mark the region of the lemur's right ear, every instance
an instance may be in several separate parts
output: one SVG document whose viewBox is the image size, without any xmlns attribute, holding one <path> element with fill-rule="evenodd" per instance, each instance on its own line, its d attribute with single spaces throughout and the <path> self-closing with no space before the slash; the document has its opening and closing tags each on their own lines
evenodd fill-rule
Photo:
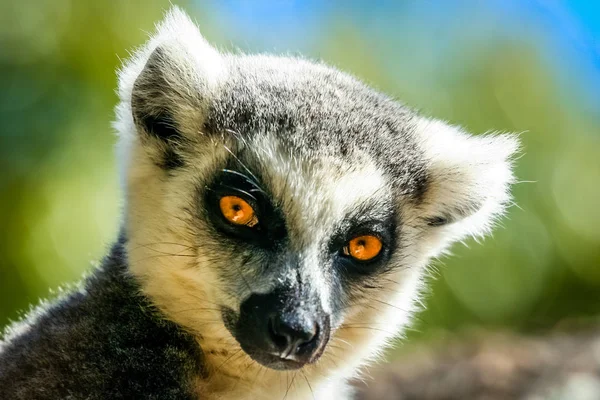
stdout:
<svg viewBox="0 0 600 400">
<path fill-rule="evenodd" d="M 146 142 L 162 141 L 163 145 L 177 140 L 179 136 L 198 134 L 201 130 L 204 112 L 210 103 L 211 97 L 226 71 L 222 56 L 201 35 L 197 27 L 184 12 L 174 6 L 157 27 L 157 32 L 146 45 L 137 51 L 119 72 L 119 91 L 120 103 L 117 109 L 117 119 L 116 126 L 121 135 L 133 135 L 137 133 Z"/>
<path fill-rule="evenodd" d="M 506 207 L 510 204 L 510 186 L 515 180 L 512 169 L 512 161 L 519 148 L 517 136 L 510 134 L 492 134 L 476 136 L 470 135 L 460 128 L 440 121 L 423 118 L 417 118 L 415 132 L 421 145 L 428 164 L 428 178 L 427 189 L 423 196 L 421 206 L 421 216 L 429 225 L 439 231 L 443 231 L 445 237 L 451 241 L 460 240 L 467 235 L 480 236 L 488 232 L 496 219 L 505 212 Z"/>
</svg>

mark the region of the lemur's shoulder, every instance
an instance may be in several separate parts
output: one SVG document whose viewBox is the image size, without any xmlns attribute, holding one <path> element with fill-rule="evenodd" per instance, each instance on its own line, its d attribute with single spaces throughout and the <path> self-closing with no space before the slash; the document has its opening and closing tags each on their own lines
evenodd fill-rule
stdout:
<svg viewBox="0 0 600 400">
<path fill-rule="evenodd" d="M 194 339 L 175 325 L 161 318 L 139 290 L 139 286 L 128 273 L 122 241 L 115 245 L 98 270 L 86 280 L 81 290 L 74 291 L 32 313 L 18 325 L 19 334 L 11 335 L 9 327 L 4 343 L 0 341 L 0 399 L 73 398 L 99 399 L 104 398 L 139 398 L 184 399 L 193 398 L 192 377 L 203 375 L 202 354 Z"/>
</svg>

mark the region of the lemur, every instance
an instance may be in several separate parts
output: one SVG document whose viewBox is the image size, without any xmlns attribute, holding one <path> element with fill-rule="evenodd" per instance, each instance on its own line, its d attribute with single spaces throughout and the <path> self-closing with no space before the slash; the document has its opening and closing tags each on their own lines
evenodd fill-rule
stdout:
<svg viewBox="0 0 600 400">
<path fill-rule="evenodd" d="M 519 141 L 510 134 L 469 135 L 460 128 L 421 115 L 333 67 L 301 58 L 224 53 L 211 46 L 184 12 L 174 6 L 145 45 L 136 51 L 119 72 L 116 125 L 124 204 L 121 233 L 100 266 L 73 289 L 34 308 L 24 319 L 9 326 L 0 345 L 0 399 L 341 399 L 353 396 L 348 381 L 381 355 L 386 346 L 403 331 L 418 308 L 428 263 L 455 241 L 486 234 L 511 202 L 512 165 Z"/>
</svg>

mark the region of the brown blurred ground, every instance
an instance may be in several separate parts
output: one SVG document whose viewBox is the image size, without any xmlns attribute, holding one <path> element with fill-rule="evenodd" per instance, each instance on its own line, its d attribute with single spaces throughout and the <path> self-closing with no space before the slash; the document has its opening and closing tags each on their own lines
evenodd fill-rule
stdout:
<svg viewBox="0 0 600 400">
<path fill-rule="evenodd" d="M 357 384 L 360 391 L 359 400 L 464 400 L 545 399 L 568 400 L 600 400 L 600 325 L 593 327 L 571 329 L 554 333 L 547 336 L 517 336 L 513 334 L 473 334 L 460 341 L 442 342 L 430 347 L 419 347 L 394 363 L 371 370 L 372 379 Z"/>
</svg>

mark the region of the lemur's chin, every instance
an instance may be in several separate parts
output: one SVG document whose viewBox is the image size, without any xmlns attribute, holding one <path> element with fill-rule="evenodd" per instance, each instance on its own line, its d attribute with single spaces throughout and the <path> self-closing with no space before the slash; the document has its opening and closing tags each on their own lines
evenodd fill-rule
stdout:
<svg viewBox="0 0 600 400">
<path fill-rule="evenodd" d="M 243 349 L 253 360 L 266 367 L 275 370 L 280 370 L 284 371 L 301 369 L 303 367 L 308 363 L 306 362 L 302 362 L 284 358 L 279 355 L 266 353 L 257 349 L 249 350 Z"/>
<path fill-rule="evenodd" d="M 299 357 L 275 353 L 271 353 L 257 347 L 241 343 L 240 344 L 244 352 L 255 361 L 264 366 L 271 369 L 285 371 L 301 369 L 307 365 L 315 363 L 322 355 L 326 347 L 328 340 L 324 340 L 310 357 Z"/>
</svg>

